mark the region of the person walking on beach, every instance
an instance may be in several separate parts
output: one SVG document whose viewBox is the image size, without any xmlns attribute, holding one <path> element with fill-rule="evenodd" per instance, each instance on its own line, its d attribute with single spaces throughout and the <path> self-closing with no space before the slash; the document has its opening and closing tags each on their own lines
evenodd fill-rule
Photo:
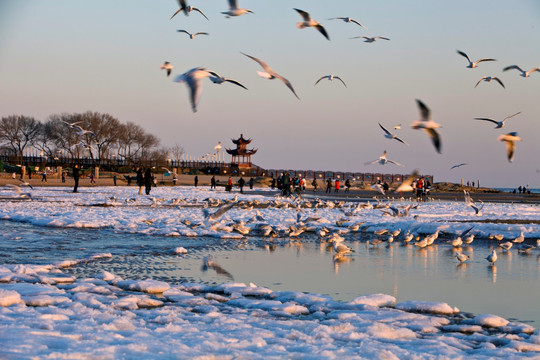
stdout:
<svg viewBox="0 0 540 360">
<path fill-rule="evenodd" d="M 211 185 L 210 189 L 216 189 L 216 181 L 215 176 L 212 176 L 211 181 Z"/>
<path fill-rule="evenodd" d="M 45 170 L 42 172 L 42 178 L 41 182 L 47 182 L 47 174 Z"/>
<path fill-rule="evenodd" d="M 274 190 L 276 186 L 276 180 L 273 176 L 271 182 L 271 189 Z"/>
<path fill-rule="evenodd" d="M 113 180 L 114 186 L 117 186 L 117 176 L 115 173 L 113 176 Z"/>
<path fill-rule="evenodd" d="M 318 187 L 318 184 L 316 179 L 314 178 L 311 184 L 312 184 L 313 190 L 313 192 L 316 192 Z"/>
<path fill-rule="evenodd" d="M 327 182 L 326 187 L 326 193 L 330 193 L 331 192 L 332 184 L 332 179 L 329 178 L 326 182 Z"/>
<path fill-rule="evenodd" d="M 243 188 L 245 184 L 245 179 L 244 181 L 243 177 L 240 177 L 239 181 L 238 179 L 238 184 L 240 188 L 240 193 L 243 193 Z"/>
<path fill-rule="evenodd" d="M 198 178 L 197 174 L 194 178 L 194 187 L 197 187 L 198 185 Z"/>
<path fill-rule="evenodd" d="M 62 171 L 61 176 L 61 182 L 64 183 L 65 183 L 66 179 L 66 172 L 64 171 Z"/>
<path fill-rule="evenodd" d="M 336 179 L 335 182 L 335 191 L 333 192 L 338 193 L 340 188 L 340 183 L 339 179 Z"/>
<path fill-rule="evenodd" d="M 346 179 L 345 184 L 345 192 L 349 192 L 351 185 L 350 180 L 348 179 Z"/>
<path fill-rule="evenodd" d="M 254 181 L 253 177 L 251 177 L 249 181 L 249 188 L 252 189 L 253 189 Z"/>
<path fill-rule="evenodd" d="M 227 184 L 226 190 L 230 192 L 232 189 L 233 184 L 232 182 L 232 178 L 229 176 Z"/>
<path fill-rule="evenodd" d="M 139 185 L 139 190 L 138 194 L 141 195 L 142 193 L 143 186 L 145 185 L 143 173 L 141 168 L 138 168 L 136 172 L 136 183 L 138 187 Z"/>
<path fill-rule="evenodd" d="M 423 188 L 424 183 L 422 178 L 419 178 L 416 184 L 416 188 L 417 190 L 416 195 L 418 200 L 420 201 L 422 200 Z"/>
<path fill-rule="evenodd" d="M 96 183 L 95 178 L 94 172 L 91 172 L 90 177 L 90 183 L 94 183 L 94 184 Z"/>
<path fill-rule="evenodd" d="M 78 192 L 79 176 L 79 169 L 77 164 L 75 164 L 73 168 L 73 173 L 74 185 L 73 192 L 76 193 Z"/>
<path fill-rule="evenodd" d="M 145 191 L 146 195 L 149 195 L 153 184 L 153 176 L 150 168 L 148 168 L 145 173 L 144 176 L 144 181 Z"/>
</svg>

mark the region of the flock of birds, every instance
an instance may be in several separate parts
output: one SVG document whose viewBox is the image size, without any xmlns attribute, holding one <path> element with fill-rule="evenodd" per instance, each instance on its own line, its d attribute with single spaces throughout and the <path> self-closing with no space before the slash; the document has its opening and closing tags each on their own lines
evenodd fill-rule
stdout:
<svg viewBox="0 0 540 360">
<path fill-rule="evenodd" d="M 196 67 L 176 76 L 173 81 L 180 83 L 185 83 L 189 90 L 189 98 L 193 112 L 196 112 L 200 100 L 202 89 L 202 80 L 207 77 L 215 84 L 221 84 L 227 82 L 234 84 L 247 90 L 247 87 L 236 80 L 223 77 L 216 72 L 202 67 Z M 419 120 L 414 121 L 410 126 L 414 129 L 424 130 L 430 138 L 437 152 L 441 153 L 442 143 L 438 128 L 442 126 L 431 119 L 431 110 L 420 100 L 416 100 L 421 116 Z M 291 82 L 286 78 L 274 70 L 263 60 L 241 52 L 245 56 L 258 63 L 264 71 L 257 71 L 258 75 L 266 79 L 278 79 L 286 85 L 296 98 L 300 99 Z M 312 18 L 309 12 L 297 8 L 293 8 L 301 17 L 302 21 L 296 24 L 298 29 L 311 28 L 316 30 L 328 40 L 331 40 L 325 27 L 318 21 Z M 515 131 L 498 137 L 499 141 L 505 142 L 507 150 L 507 158 L 509 162 L 513 162 L 515 151 L 515 143 L 522 140 Z M 237 0 L 228 0 L 229 10 L 221 12 L 227 17 L 235 17 L 255 12 L 251 10 L 239 7 Z M 183 12 L 186 16 L 194 11 L 199 13 L 209 20 L 202 10 L 187 4 L 187 0 L 178 0 L 179 9 L 171 16 L 172 20 L 178 13 Z M 498 61 L 492 58 L 484 58 L 474 61 L 463 51 L 457 50 L 457 53 L 467 60 L 466 68 L 473 69 L 478 67 L 481 63 Z M 516 65 L 505 66 L 503 71 L 518 70 L 522 77 L 529 77 L 532 72 L 540 71 L 539 67 L 526 71 Z M 482 76 L 474 87 L 478 86 L 482 82 L 495 82 L 506 88 L 501 79 L 496 76 Z M 366 30 L 368 28 L 352 17 L 334 17 L 327 20 L 338 20 L 357 25 Z M 364 42 L 372 43 L 378 40 L 391 40 L 383 36 L 355 36 L 350 39 L 364 39 Z M 395 140 L 408 145 L 403 139 L 392 133 L 379 123 L 385 138 Z M 314 85 L 325 79 L 330 81 L 338 80 L 346 87 L 345 81 L 339 76 L 331 74 L 320 76 Z M 519 114 L 520 112 L 507 117 L 500 122 L 489 118 L 474 118 L 478 120 L 489 121 L 497 124 L 496 129 L 504 128 L 504 122 L 508 119 Z M 198 35 L 210 35 L 206 32 L 191 33 L 184 29 L 180 29 L 176 31 L 187 34 L 192 40 Z M 160 68 L 166 70 L 169 77 L 174 66 L 167 60 Z M 402 165 L 392 161 L 384 161 L 384 155 L 380 159 L 366 164 L 378 163 L 384 165 L 388 163 Z M 453 167 L 451 169 L 468 164 L 464 163 Z"/>
</svg>

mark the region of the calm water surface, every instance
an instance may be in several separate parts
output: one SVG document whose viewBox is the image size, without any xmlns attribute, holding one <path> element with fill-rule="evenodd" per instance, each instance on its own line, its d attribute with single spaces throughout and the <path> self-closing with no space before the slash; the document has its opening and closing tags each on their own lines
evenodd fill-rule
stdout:
<svg viewBox="0 0 540 360">
<path fill-rule="evenodd" d="M 390 245 L 382 244 L 375 248 L 365 245 L 368 239 L 358 235 L 346 241 L 355 251 L 342 262 L 334 262 L 332 250 L 314 237 L 307 236 L 296 241 L 285 239 L 268 240 L 252 238 L 248 241 L 207 238 L 185 238 L 118 233 L 107 230 L 84 230 L 37 227 L 29 224 L 1 221 L 4 230 L 0 235 L 0 263 L 22 263 L 45 264 L 66 259 L 78 259 L 105 252 L 113 253 L 113 258 L 78 265 L 67 270 L 79 276 L 91 276 L 105 270 L 130 279 L 152 278 L 175 284 L 187 281 L 210 284 L 217 284 L 232 281 L 257 284 L 277 291 L 286 290 L 327 294 L 338 300 L 349 301 L 360 295 L 382 293 L 393 295 L 399 301 L 413 300 L 446 302 L 462 311 L 476 314 L 491 313 L 513 320 L 528 322 L 540 328 L 540 252 L 535 250 L 530 254 L 520 254 L 513 248 L 509 253 L 498 250 L 499 260 L 491 267 L 485 259 L 493 245 L 491 240 L 475 240 L 471 247 L 463 247 L 462 251 L 472 258 L 466 263 L 458 264 L 451 246 L 440 240 L 438 245 L 425 249 L 402 245 L 397 242 Z M 227 272 L 221 273 L 202 267 L 204 256 L 210 256 Z M 173 255 L 172 250 L 180 245 L 189 251 L 184 255 Z"/>
</svg>

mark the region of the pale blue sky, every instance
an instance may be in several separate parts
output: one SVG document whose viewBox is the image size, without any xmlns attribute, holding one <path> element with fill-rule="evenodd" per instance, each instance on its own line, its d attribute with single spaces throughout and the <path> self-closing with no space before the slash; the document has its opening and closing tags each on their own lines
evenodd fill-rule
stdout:
<svg viewBox="0 0 540 360">
<path fill-rule="evenodd" d="M 201 0 L 188 2 L 204 11 L 210 22 L 197 13 L 168 20 L 178 7 L 175 0 L 89 1 L 32 1 L 0 0 L 0 116 L 23 114 L 43 120 L 52 113 L 94 111 L 107 112 L 124 122 L 133 121 L 162 139 L 163 145 L 181 144 L 190 155 L 199 156 L 211 151 L 218 140 L 232 148 L 231 138 L 244 134 L 259 151 L 252 160 L 261 167 L 368 172 L 407 173 L 418 167 L 422 172 L 434 174 L 436 181 L 480 180 L 484 186 L 540 186 L 540 141 L 540 72 L 523 79 L 516 71 L 502 72 L 503 67 L 516 64 L 528 70 L 540 65 L 540 2 L 536 0 L 500 1 L 395 1 L 238 0 L 240 5 L 256 12 L 227 20 L 220 12 L 228 9 L 226 0 Z M 172 82 L 174 76 L 200 65 L 242 82 L 250 90 L 246 91 L 232 84 L 214 85 L 205 79 L 198 113 L 191 113 L 186 86 Z M 410 124 L 419 117 L 415 99 L 421 99 L 432 111 L 433 119 L 441 124 L 442 155 L 436 153 L 425 132 L 411 129 Z M 257 76 L 258 64 L 238 53 L 242 51 L 261 59 L 293 83 L 300 101 L 278 80 L 268 81 Z M 307 11 L 327 28 L 331 42 L 313 29 L 296 29 L 300 17 L 294 7 Z M 505 145 L 497 140 L 498 135 L 516 130 L 524 142 L 518 143 L 514 163 L 507 162 Z M 412 144 L 408 147 L 384 138 L 377 122 L 389 128 L 401 123 L 404 127 L 397 134 Z M 502 130 L 494 130 L 492 124 L 473 120 L 474 116 L 500 119 L 521 110 Z M 466 60 L 455 52 L 458 48 L 474 59 L 493 57 L 499 61 L 481 63 L 477 69 L 466 69 Z M 407 166 L 363 165 L 379 157 L 386 149 L 389 158 Z M 390 37 L 391 41 L 368 43 L 350 37 L 362 35 Z M 507 89 L 493 82 L 473 86 L 484 75 L 500 76 Z M 324 81 L 313 87 L 320 75 L 337 74 L 348 84 Z M 370 30 L 328 18 L 351 15 Z M 167 59 L 175 66 L 170 79 L 158 67 Z M 191 40 L 176 29 L 211 33 Z M 450 166 L 464 162 L 470 165 L 450 171 Z"/>
</svg>

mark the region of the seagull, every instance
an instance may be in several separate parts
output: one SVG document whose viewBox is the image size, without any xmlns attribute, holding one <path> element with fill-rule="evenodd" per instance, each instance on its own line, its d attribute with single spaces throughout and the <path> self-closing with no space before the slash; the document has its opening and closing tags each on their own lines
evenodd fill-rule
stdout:
<svg viewBox="0 0 540 360">
<path fill-rule="evenodd" d="M 452 170 L 452 169 L 467 165 L 469 164 L 465 163 L 460 163 L 462 164 L 458 164 L 451 167 L 450 170 Z"/>
<path fill-rule="evenodd" d="M 460 252 L 455 252 L 455 256 L 461 263 L 467 261 L 469 258 L 469 256 Z"/>
<path fill-rule="evenodd" d="M 495 130 L 496 129 L 503 128 L 505 125 L 505 121 L 521 113 L 522 112 L 518 112 L 514 114 L 506 117 L 501 121 L 497 121 L 489 118 L 475 118 L 475 120 L 479 120 L 488 121 L 496 124 Z"/>
<path fill-rule="evenodd" d="M 401 124 L 397 124 L 399 125 L 394 126 L 394 130 L 397 130 L 401 129 Z"/>
<path fill-rule="evenodd" d="M 427 132 L 431 139 L 438 153 L 441 153 L 441 143 L 440 136 L 436 129 L 441 127 L 439 124 L 431 120 L 430 110 L 422 101 L 417 99 L 417 104 L 420 110 L 421 116 L 421 120 L 415 120 L 411 126 L 414 129 L 423 129 Z"/>
<path fill-rule="evenodd" d="M 257 71 L 257 74 L 262 77 L 268 79 L 272 79 L 276 78 L 280 80 L 292 91 L 295 96 L 299 99 L 299 98 L 289 80 L 280 75 L 272 69 L 263 61 L 254 57 L 241 52 L 244 55 L 250 58 L 258 63 L 265 71 L 266 72 Z"/>
<path fill-rule="evenodd" d="M 71 123 L 67 122 L 68 121 L 60 120 L 70 128 L 72 129 L 79 124 L 83 122 L 81 121 Z"/>
<path fill-rule="evenodd" d="M 84 129 L 81 126 L 77 125 L 73 125 L 72 129 L 73 128 L 77 129 L 76 133 L 80 136 L 83 136 L 87 134 L 95 136 L 95 133 L 92 131 Z"/>
<path fill-rule="evenodd" d="M 379 125 L 381 128 L 385 133 L 384 137 L 391 140 L 394 139 L 406 145 L 410 145 L 404 141 L 398 137 L 399 136 L 393 134 L 385 128 L 379 123 Z"/>
<path fill-rule="evenodd" d="M 188 31 L 182 29 L 178 29 L 177 32 L 182 32 L 187 34 L 190 38 L 190 39 L 194 39 L 196 35 L 209 35 L 209 33 L 205 32 L 198 32 L 193 34 L 188 32 Z"/>
<path fill-rule="evenodd" d="M 520 232 L 520 235 L 513 240 L 511 241 L 514 243 L 523 243 L 525 239 L 523 232 Z"/>
<path fill-rule="evenodd" d="M 492 264 L 494 264 L 495 263 L 497 259 L 497 255 L 495 250 L 493 249 L 490 255 L 487 256 L 486 259 L 487 260 Z"/>
<path fill-rule="evenodd" d="M 385 195 L 384 187 L 380 184 L 374 184 L 370 187 L 373 189 L 377 191 L 383 195 Z"/>
<path fill-rule="evenodd" d="M 412 186 L 413 181 L 418 178 L 419 173 L 418 170 L 414 170 L 412 174 L 394 191 L 396 193 L 412 191 L 414 190 Z"/>
<path fill-rule="evenodd" d="M 160 69 L 162 69 L 166 70 L 167 76 L 167 77 L 170 76 L 171 72 L 174 67 L 175 66 L 171 65 L 169 61 L 165 61 L 163 65 L 160 65 Z"/>
<path fill-rule="evenodd" d="M 174 80 L 174 82 L 185 82 L 189 88 L 190 92 L 190 99 L 192 107 L 193 112 L 197 112 L 197 107 L 202 89 L 202 79 L 211 75 L 205 68 L 201 67 L 191 69 L 183 74 L 177 76 Z"/>
<path fill-rule="evenodd" d="M 28 192 L 22 192 L 19 186 L 12 184 L 7 184 L 6 186 L 13 188 L 17 193 L 17 197 L 20 198 L 29 198 L 31 201 L 32 199 L 32 194 Z"/>
<path fill-rule="evenodd" d="M 238 203 L 234 200 L 233 202 L 223 205 L 217 210 L 214 213 L 210 214 L 207 209 L 203 209 L 204 217 L 210 220 L 215 220 L 222 216 L 224 213 L 228 211 Z"/>
<path fill-rule="evenodd" d="M 318 22 L 314 20 L 310 17 L 309 13 L 299 9 L 295 8 L 294 8 L 302 17 L 304 21 L 303 22 L 299 22 L 298 21 L 297 26 L 300 30 L 306 27 L 312 27 L 316 28 L 319 32 L 329 40 L 330 40 L 328 35 L 324 27 Z"/>
<path fill-rule="evenodd" d="M 515 142 L 518 141 L 522 141 L 522 139 L 518 136 L 517 132 L 512 132 L 505 135 L 502 135 L 498 137 L 499 142 L 500 141 L 504 141 L 506 143 L 508 160 L 509 162 L 513 162 L 515 149 Z"/>
<path fill-rule="evenodd" d="M 212 256 L 205 256 L 203 259 L 203 264 L 201 268 L 202 271 L 206 271 L 209 269 L 213 269 L 217 274 L 226 276 L 232 280 L 234 279 L 232 275 L 226 270 L 213 260 Z"/>
<path fill-rule="evenodd" d="M 372 43 L 376 41 L 378 39 L 386 40 L 390 40 L 390 39 L 385 37 L 379 36 L 372 37 L 364 36 L 357 36 L 355 37 L 350 38 L 352 39 L 363 38 L 365 43 Z"/>
<path fill-rule="evenodd" d="M 525 77 L 529 77 L 529 75 L 533 72 L 537 71 L 540 72 L 540 67 L 537 67 L 527 71 L 522 70 L 519 66 L 515 65 L 511 65 L 504 68 L 503 71 L 507 71 L 512 69 L 516 69 L 520 72 L 520 76 Z"/>
<path fill-rule="evenodd" d="M 400 166 L 404 167 L 405 166 L 394 161 L 390 160 L 386 158 L 387 151 L 385 150 L 382 156 L 381 156 L 377 159 L 370 162 L 365 163 L 365 165 L 370 165 L 375 163 L 379 163 L 380 165 L 384 165 L 387 163 L 391 163 Z"/>
<path fill-rule="evenodd" d="M 31 188 L 33 191 L 33 188 L 30 183 L 29 183 L 22 179 L 18 179 L 20 183 L 21 186 L 27 186 Z"/>
<path fill-rule="evenodd" d="M 366 27 L 356 20 L 350 17 L 333 17 L 335 18 L 330 18 L 327 20 L 336 20 L 334 19 L 342 20 L 346 23 L 351 23 L 351 22 L 356 24 L 368 30 L 367 27 Z"/>
<path fill-rule="evenodd" d="M 237 85 L 247 90 L 247 88 L 236 80 L 223 77 L 217 73 L 213 71 L 207 71 L 212 75 L 208 78 L 215 84 L 221 84 L 224 82 L 229 82 Z"/>
<path fill-rule="evenodd" d="M 243 15 L 247 13 L 254 13 L 251 10 L 242 8 L 238 8 L 237 0 L 229 0 L 229 6 L 230 10 L 225 12 L 220 12 L 223 14 L 227 15 L 226 18 L 229 18 L 233 16 L 239 16 Z"/>
<path fill-rule="evenodd" d="M 483 214 L 480 213 L 484 206 L 483 202 L 481 200 L 479 201 L 483 204 L 482 205 L 481 207 L 476 206 L 474 202 L 470 196 L 469 192 L 465 191 L 467 190 L 462 190 L 464 191 L 464 198 L 466 206 L 470 206 L 471 207 L 475 210 L 475 214 L 479 216 Z"/>
<path fill-rule="evenodd" d="M 505 86 L 502 82 L 498 77 L 484 76 L 475 84 L 477 85 L 473 86 L 476 88 L 480 82 L 484 81 L 486 82 L 490 82 L 493 80 L 497 81 L 504 89 L 505 87 Z"/>
<path fill-rule="evenodd" d="M 513 243 L 509 241 L 506 242 L 502 243 L 501 242 L 498 246 L 502 248 L 503 250 L 508 251 L 513 247 Z"/>
<path fill-rule="evenodd" d="M 178 0 L 178 1 L 180 8 L 172 15 L 170 19 L 171 19 L 176 16 L 179 12 L 183 11 L 186 16 L 188 16 L 190 11 L 196 11 L 200 13 L 202 15 L 208 20 L 209 20 L 205 14 L 199 9 L 192 6 L 188 6 L 185 0 Z"/>
<path fill-rule="evenodd" d="M 335 79 L 337 79 L 341 81 L 345 87 L 347 87 L 345 83 L 339 76 L 331 75 L 327 75 L 319 78 L 314 85 L 314 86 L 318 84 L 322 79 L 327 79 L 331 81 Z"/>
<path fill-rule="evenodd" d="M 461 51 L 457 50 L 457 53 L 465 57 L 469 63 L 466 67 L 469 68 L 476 68 L 480 62 L 487 61 L 496 61 L 496 59 L 486 58 L 481 59 L 475 62 L 472 62 L 469 58 L 467 54 Z"/>
</svg>

